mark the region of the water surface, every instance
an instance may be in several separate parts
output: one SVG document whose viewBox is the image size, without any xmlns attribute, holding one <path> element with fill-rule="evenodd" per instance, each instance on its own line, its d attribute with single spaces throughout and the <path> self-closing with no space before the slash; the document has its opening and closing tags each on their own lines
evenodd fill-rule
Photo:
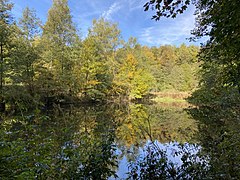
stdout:
<svg viewBox="0 0 240 180">
<path fill-rule="evenodd" d="M 175 171 L 187 171 L 180 166 L 192 166 L 190 162 L 206 142 L 204 135 L 208 135 L 213 132 L 209 129 L 212 124 L 207 125 L 200 121 L 201 118 L 206 119 L 199 109 L 185 109 L 181 107 L 173 106 L 150 105 L 138 104 L 120 105 L 113 104 L 109 105 L 103 105 L 71 107 L 60 107 L 57 104 L 53 110 L 43 113 L 37 111 L 19 115 L 10 116 L 2 115 L 4 119 L 1 123 L 1 177 L 10 178 L 63 179 L 124 179 L 129 176 L 133 179 L 136 166 L 144 172 L 143 177 L 149 177 L 146 168 L 149 164 L 142 162 L 147 161 L 149 157 L 158 161 L 162 159 L 164 163 L 160 164 L 150 164 L 150 166 L 154 165 L 154 169 L 163 168 L 170 168 L 169 164 L 173 162 Z M 208 171 L 200 159 L 195 158 L 194 161 L 200 171 Z M 202 134 L 203 126 L 206 133 Z M 209 136 L 207 142 L 212 142 Z M 186 161 L 183 159 L 187 153 Z M 219 127 L 224 126 L 218 123 Z M 164 172 L 169 170 L 163 169 Z M 193 170 L 188 173 L 193 173 Z"/>
</svg>

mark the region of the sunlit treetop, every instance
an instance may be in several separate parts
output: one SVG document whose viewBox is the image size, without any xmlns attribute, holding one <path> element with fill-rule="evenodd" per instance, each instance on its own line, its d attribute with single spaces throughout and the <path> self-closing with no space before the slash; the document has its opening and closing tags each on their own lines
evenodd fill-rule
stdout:
<svg viewBox="0 0 240 180">
<path fill-rule="evenodd" d="M 10 4 L 8 0 L 0 0 L 0 20 L 10 20 L 10 12 L 13 6 L 13 5 L 11 2 Z"/>
</svg>

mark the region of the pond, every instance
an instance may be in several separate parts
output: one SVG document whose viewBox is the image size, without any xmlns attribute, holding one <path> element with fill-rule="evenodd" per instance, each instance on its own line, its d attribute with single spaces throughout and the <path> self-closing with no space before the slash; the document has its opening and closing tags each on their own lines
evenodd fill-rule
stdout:
<svg viewBox="0 0 240 180">
<path fill-rule="evenodd" d="M 128 179 L 197 179 L 208 178 L 239 179 L 240 146 L 239 141 L 239 109 L 226 109 L 221 113 L 222 109 L 198 108 L 183 108 L 177 105 L 159 105 L 135 104 L 121 105 L 117 104 L 101 105 L 102 104 L 64 107 L 57 105 L 51 110 L 44 113 L 39 111 L 30 112 L 19 115 L 2 115 L 1 123 L 0 160 L 0 179 Z"/>
</svg>

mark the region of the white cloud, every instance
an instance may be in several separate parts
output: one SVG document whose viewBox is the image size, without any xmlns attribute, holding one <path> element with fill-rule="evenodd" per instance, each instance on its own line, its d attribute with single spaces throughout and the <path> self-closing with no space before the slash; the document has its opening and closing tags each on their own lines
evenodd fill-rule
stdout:
<svg viewBox="0 0 240 180">
<path fill-rule="evenodd" d="M 121 7 L 120 3 L 116 2 L 112 4 L 108 9 L 108 10 L 103 12 L 101 16 L 102 17 L 107 20 L 109 20 L 113 18 L 111 16 L 115 13 L 121 9 Z"/>
<path fill-rule="evenodd" d="M 143 6 L 146 0 L 112 0 L 108 1 L 90 0 L 83 0 L 79 1 L 69 0 L 69 6 L 72 11 L 73 19 L 79 29 L 82 33 L 83 37 L 87 37 L 88 29 L 92 24 L 92 20 L 101 17 L 107 20 L 119 23 L 119 27 L 122 31 L 123 37 L 126 41 L 129 37 L 134 36 L 138 38 L 140 43 L 151 46 L 156 46 L 164 44 L 179 44 L 184 41 L 184 39 L 190 36 L 190 32 L 194 27 L 194 18 L 193 13 L 194 9 L 190 8 L 176 19 L 166 19 L 164 18 L 157 22 L 151 20 L 151 16 L 155 11 L 143 12 Z M 46 20 L 48 10 L 51 6 L 52 0 L 41 0 L 43 1 L 35 0 L 28 1 L 20 0 L 11 0 L 16 4 L 13 13 L 17 18 L 21 15 L 22 9 L 27 5 L 33 8 L 36 8 L 38 16 L 44 21 Z"/>
<path fill-rule="evenodd" d="M 187 38 L 191 36 L 191 31 L 194 27 L 195 18 L 193 14 L 194 9 L 191 9 L 189 13 L 189 11 L 180 16 L 175 19 L 162 19 L 159 21 L 154 24 L 156 25 L 149 26 L 141 29 L 138 34 L 139 34 L 139 39 L 142 43 L 150 45 L 156 45 L 173 44 L 177 44 L 181 41 L 182 42 L 184 38 Z"/>
</svg>

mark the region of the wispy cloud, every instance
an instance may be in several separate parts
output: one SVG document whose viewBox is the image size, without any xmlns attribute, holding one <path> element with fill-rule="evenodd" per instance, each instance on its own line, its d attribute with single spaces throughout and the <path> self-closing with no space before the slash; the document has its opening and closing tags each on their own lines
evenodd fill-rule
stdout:
<svg viewBox="0 0 240 180">
<path fill-rule="evenodd" d="M 121 29 L 123 38 L 126 40 L 130 37 L 133 36 L 137 37 L 140 43 L 144 45 L 155 46 L 166 44 L 173 44 L 177 45 L 183 42 L 187 43 L 186 38 L 190 36 L 190 32 L 194 27 L 194 18 L 193 14 L 194 8 L 190 8 L 176 19 L 166 19 L 164 18 L 157 22 L 151 20 L 151 15 L 155 13 L 153 11 L 143 12 L 143 6 L 146 0 L 111 0 L 107 1 L 93 0 L 85 0 L 77 1 L 69 0 L 69 5 L 71 12 L 73 16 L 73 20 L 77 26 L 83 36 L 86 37 L 88 33 L 88 29 L 92 26 L 92 20 L 101 17 L 107 20 L 118 23 L 120 29 Z M 43 1 L 35 0 L 28 1 L 24 0 L 10 0 L 15 3 L 15 8 L 13 9 L 13 13 L 16 19 L 20 17 L 23 9 L 27 6 L 31 8 L 35 8 L 37 12 L 39 18 L 44 22 L 46 21 L 48 9 L 51 8 L 52 0 L 41 0 Z"/>
<path fill-rule="evenodd" d="M 146 0 L 129 0 L 131 1 L 127 0 L 129 3 L 129 11 L 131 12 L 135 10 L 143 9 L 143 7 L 146 2 Z"/>
<path fill-rule="evenodd" d="M 140 38 L 139 36 L 140 41 L 144 42 L 144 41 L 148 43 L 148 44 L 152 44 L 154 39 L 155 34 L 156 35 L 154 27 L 146 27 L 148 28 L 143 28 L 140 33 Z"/>
<path fill-rule="evenodd" d="M 107 20 L 111 20 L 112 19 L 112 15 L 121 9 L 121 4 L 118 2 L 116 2 L 112 4 L 108 9 L 108 10 L 103 12 L 101 16 L 102 17 Z"/>
<path fill-rule="evenodd" d="M 192 15 L 193 11 L 191 11 L 180 16 L 176 19 L 163 19 L 157 22 L 158 23 L 153 26 L 145 27 L 141 29 L 138 33 L 140 42 L 144 43 L 142 44 L 155 45 L 174 44 L 178 44 L 180 41 L 183 42 L 183 39 L 190 37 L 191 30 L 194 28 L 194 16 Z M 185 44 L 187 41 L 186 39 Z"/>
</svg>

